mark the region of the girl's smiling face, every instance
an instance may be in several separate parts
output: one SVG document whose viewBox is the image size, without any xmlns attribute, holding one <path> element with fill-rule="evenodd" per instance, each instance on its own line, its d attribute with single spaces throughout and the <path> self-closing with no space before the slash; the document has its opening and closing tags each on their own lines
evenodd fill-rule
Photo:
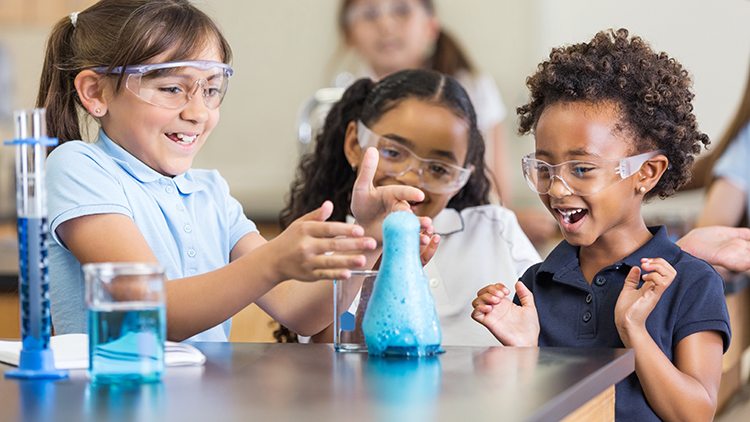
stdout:
<svg viewBox="0 0 750 422">
<path fill-rule="evenodd" d="M 370 124 L 370 128 L 374 133 L 396 141 L 410 149 L 417 155 L 426 159 L 436 159 L 464 167 L 468 150 L 469 138 L 469 124 L 448 108 L 441 105 L 412 98 L 408 98 L 401 101 L 397 106 L 385 113 L 375 122 Z M 420 203 L 412 205 L 412 211 L 417 215 L 433 218 L 443 210 L 451 199 L 461 188 L 453 192 L 437 194 L 423 189 L 426 198 Z M 373 182 L 376 187 L 401 184 L 421 188 L 419 176 L 416 172 L 418 166 L 398 177 L 389 177 L 377 170 Z M 350 163 L 359 168 L 364 153 L 358 143 L 356 132 L 350 126 L 356 127 L 356 123 L 351 122 L 345 143 L 345 153 Z"/>
<path fill-rule="evenodd" d="M 123 86 L 117 94 L 113 91 L 116 76 L 101 79 L 110 89 L 105 88 L 106 112 L 101 118 L 101 124 L 104 131 L 112 140 L 155 171 L 169 177 L 184 173 L 191 167 L 194 158 L 219 120 L 219 109 L 208 109 L 199 91 L 184 107 L 177 109 L 162 108 L 147 103 Z M 205 71 L 187 66 L 185 79 L 192 81 L 212 75 L 212 71 Z M 208 60 L 222 62 L 217 48 L 210 48 L 192 60 Z M 154 58 L 153 63 L 158 63 L 167 53 Z"/>
<path fill-rule="evenodd" d="M 420 0 L 358 0 L 349 7 L 349 21 L 346 31 L 346 42 L 357 51 L 380 78 L 399 70 L 420 68 L 426 58 L 430 46 L 435 43 L 440 30 L 437 18 L 426 10 Z"/>
<path fill-rule="evenodd" d="M 572 160 L 589 160 L 618 159 L 635 155 L 634 144 L 627 130 L 623 129 L 617 106 L 611 103 L 595 104 L 576 102 L 572 103 L 558 103 L 548 106 L 540 117 L 535 130 L 536 146 L 536 158 L 553 165 Z M 572 193 L 556 178 L 548 194 L 541 194 L 540 198 L 547 208 L 556 219 L 567 241 L 571 244 L 584 247 L 609 240 L 626 239 L 645 228 L 641 214 L 642 194 L 638 194 L 638 188 L 643 185 L 643 173 L 639 171 L 629 177 L 595 194 L 579 196 Z"/>
</svg>

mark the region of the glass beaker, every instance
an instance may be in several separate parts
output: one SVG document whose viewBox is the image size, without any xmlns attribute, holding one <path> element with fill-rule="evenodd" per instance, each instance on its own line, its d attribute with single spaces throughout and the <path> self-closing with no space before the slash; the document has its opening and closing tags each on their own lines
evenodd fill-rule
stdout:
<svg viewBox="0 0 750 422">
<path fill-rule="evenodd" d="M 157 381 L 164 371 L 164 343 L 166 339 L 166 322 L 164 270 L 160 265 L 147 263 L 92 263 L 83 266 L 86 282 L 86 295 L 89 342 L 89 376 L 95 383 L 147 382 Z"/>
</svg>

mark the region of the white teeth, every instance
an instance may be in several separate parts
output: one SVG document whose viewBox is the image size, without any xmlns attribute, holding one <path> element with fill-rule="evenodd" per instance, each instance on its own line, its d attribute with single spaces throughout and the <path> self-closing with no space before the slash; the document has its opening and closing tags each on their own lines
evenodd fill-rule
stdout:
<svg viewBox="0 0 750 422">
<path fill-rule="evenodd" d="M 565 222 L 567 223 L 571 223 L 571 217 L 572 215 L 583 211 L 583 209 L 578 209 L 566 211 L 560 210 L 556 210 L 562 215 Z"/>
<path fill-rule="evenodd" d="M 197 137 L 197 135 L 191 135 L 193 136 L 182 134 L 184 133 L 178 133 L 174 135 L 179 139 L 178 143 L 183 144 L 191 144 Z"/>
</svg>

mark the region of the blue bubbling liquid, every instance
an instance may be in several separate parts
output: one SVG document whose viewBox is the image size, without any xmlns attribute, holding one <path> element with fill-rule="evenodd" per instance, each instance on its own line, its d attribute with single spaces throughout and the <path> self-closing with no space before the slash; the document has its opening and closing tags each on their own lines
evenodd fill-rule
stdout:
<svg viewBox="0 0 750 422">
<path fill-rule="evenodd" d="M 383 221 L 383 257 L 364 319 L 362 327 L 369 354 L 374 355 L 417 356 L 429 356 L 443 351 L 440 347 L 442 336 L 433 298 L 429 289 L 428 281 L 424 274 L 419 254 L 419 240 L 420 224 L 418 219 L 412 212 L 393 212 Z"/>
</svg>

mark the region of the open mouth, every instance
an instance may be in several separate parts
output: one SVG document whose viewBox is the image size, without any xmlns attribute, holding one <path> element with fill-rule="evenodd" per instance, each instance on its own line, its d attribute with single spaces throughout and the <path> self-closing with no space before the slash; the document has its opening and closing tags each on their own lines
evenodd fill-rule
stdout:
<svg viewBox="0 0 750 422">
<path fill-rule="evenodd" d="M 199 134 L 172 133 L 167 133 L 166 136 L 171 140 L 179 144 L 184 145 L 190 145 L 194 143 L 197 138 L 198 138 Z"/>
<path fill-rule="evenodd" d="M 413 201 L 407 201 L 408 204 L 412 212 L 416 214 L 419 207 L 422 203 L 423 202 Z"/>
<path fill-rule="evenodd" d="M 575 224 L 579 222 L 588 214 L 588 210 L 581 208 L 570 208 L 562 209 L 558 208 L 556 210 L 560 216 L 565 228 L 573 229 L 577 225 Z"/>
</svg>

